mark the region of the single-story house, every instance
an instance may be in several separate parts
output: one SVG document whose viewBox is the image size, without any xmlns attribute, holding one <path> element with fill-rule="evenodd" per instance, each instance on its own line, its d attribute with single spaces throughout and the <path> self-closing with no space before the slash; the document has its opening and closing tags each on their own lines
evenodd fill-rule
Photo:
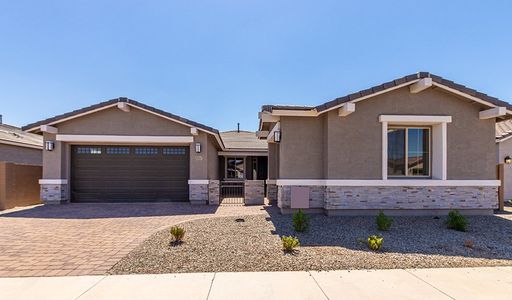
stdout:
<svg viewBox="0 0 512 300">
<path fill-rule="evenodd" d="M 30 205 L 40 203 L 38 179 L 41 178 L 42 168 L 42 147 L 43 141 L 40 135 L 24 132 L 20 128 L 2 123 L 2 115 L 0 115 L 0 210 L 8 209 L 13 207 Z"/>
<path fill-rule="evenodd" d="M 504 120 L 506 121 L 496 122 L 496 143 L 497 163 L 500 167 L 498 170 L 501 181 L 502 179 L 503 198 L 506 200 L 512 200 L 512 120 Z"/>
<path fill-rule="evenodd" d="M 374 214 L 381 209 L 393 214 L 403 213 L 418 214 L 440 214 L 456 208 L 468 214 L 488 214 L 497 208 L 497 191 L 500 184 L 496 176 L 495 126 L 497 121 L 509 118 L 512 113 L 512 106 L 508 103 L 427 72 L 410 75 L 314 106 L 264 105 L 259 115 L 260 122 L 258 136 L 269 143 L 269 178 L 267 182 L 268 197 L 276 200 L 283 213 L 298 208 L 320 211 L 330 214 Z"/>
<path fill-rule="evenodd" d="M 2 115 L 0 115 L 0 162 L 6 162 L 42 166 L 42 147 L 43 141 L 40 135 L 24 132 L 20 128 L 2 123 Z"/>
<path fill-rule="evenodd" d="M 41 198 L 45 203 L 151 201 L 187 201 L 204 204 L 218 204 L 223 198 L 223 184 L 235 182 L 242 188 L 236 191 L 248 204 L 263 203 L 266 175 L 266 143 L 261 143 L 252 132 L 253 140 L 247 139 L 247 133 L 238 131 L 221 133 L 213 128 L 158 109 L 127 98 L 117 98 L 24 126 L 23 130 L 31 133 L 42 134 L 44 140 L 43 163 L 43 176 L 39 182 L 41 187 Z"/>
</svg>

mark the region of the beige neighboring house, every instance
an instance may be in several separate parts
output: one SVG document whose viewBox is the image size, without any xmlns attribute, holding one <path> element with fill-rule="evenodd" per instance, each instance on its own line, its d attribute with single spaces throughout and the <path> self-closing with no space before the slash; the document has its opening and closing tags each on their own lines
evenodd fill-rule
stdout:
<svg viewBox="0 0 512 300">
<path fill-rule="evenodd" d="M 258 136 L 269 143 L 269 162 L 268 197 L 276 200 L 283 213 L 298 208 L 320 211 L 330 214 L 374 214 L 381 209 L 391 214 L 443 214 L 452 209 L 458 209 L 467 214 L 491 214 L 498 205 L 497 191 L 500 183 L 496 178 L 495 122 L 511 117 L 512 106 L 508 103 L 432 74 L 421 72 L 410 75 L 315 106 L 264 105 L 259 115 L 260 125 Z"/>
<path fill-rule="evenodd" d="M 503 182 L 503 194 L 504 200 L 512 200 L 512 120 L 505 120 L 496 124 L 496 142 L 497 160 L 497 164 L 502 165 L 503 171 L 502 170 Z"/>
<path fill-rule="evenodd" d="M 24 132 L 18 127 L 2 124 L 0 115 L 0 210 L 8 209 L 13 207 L 30 205 L 40 203 L 38 179 L 41 177 L 42 153 L 42 137 L 38 135 Z"/>
<path fill-rule="evenodd" d="M 225 181 L 236 181 L 238 197 L 247 204 L 263 203 L 266 170 L 260 169 L 260 165 L 265 163 L 267 153 L 266 144 L 258 141 L 252 132 L 253 139 L 248 139 L 249 133 L 221 133 L 216 129 L 161 110 L 127 98 L 117 98 L 24 126 L 25 131 L 42 135 L 45 143 L 43 154 L 43 175 L 40 181 L 42 200 L 46 203 L 91 202 L 131 202 L 182 201 L 197 204 L 219 204 L 224 198 L 223 191 L 228 192 L 234 188 L 223 189 Z"/>
<path fill-rule="evenodd" d="M 24 132 L 20 128 L 2 123 L 0 115 L 0 162 L 7 162 L 34 165 L 42 165 L 42 146 L 43 141 L 40 135 Z"/>
</svg>

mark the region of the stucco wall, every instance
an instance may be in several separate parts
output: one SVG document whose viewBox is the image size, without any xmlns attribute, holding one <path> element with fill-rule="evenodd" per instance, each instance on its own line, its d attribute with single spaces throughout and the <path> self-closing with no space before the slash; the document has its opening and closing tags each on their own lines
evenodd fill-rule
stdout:
<svg viewBox="0 0 512 300">
<path fill-rule="evenodd" d="M 315 179 L 323 177 L 329 179 L 381 179 L 382 135 L 382 125 L 377 118 L 382 114 L 425 115 L 452 115 L 452 122 L 447 125 L 448 146 L 447 161 L 448 179 L 495 179 L 495 166 L 494 119 L 480 121 L 478 114 L 482 107 L 435 88 L 428 89 L 418 94 L 412 94 L 407 87 L 356 103 L 356 112 L 344 117 L 339 117 L 336 109 L 317 118 L 305 117 L 281 117 L 282 136 L 280 162 L 281 179 Z"/>
<path fill-rule="evenodd" d="M 504 196 L 505 200 L 512 199 L 512 165 L 504 164 Z M 498 155 L 496 164 L 502 164 L 504 161 L 504 157 L 508 156 L 512 157 L 512 139 L 509 139 L 497 144 L 498 150 Z"/>
<path fill-rule="evenodd" d="M 278 177 L 279 161 L 279 143 L 269 143 L 268 146 L 268 179 L 277 179 Z"/>
<path fill-rule="evenodd" d="M 169 135 L 191 136 L 190 127 L 163 118 L 132 107 L 130 112 L 124 112 L 116 108 L 111 108 L 55 125 L 58 129 L 58 134 L 110 135 L 146 135 L 150 136 Z M 210 175 L 212 179 L 216 179 L 218 161 L 209 162 L 209 156 L 212 157 L 215 146 L 213 142 L 208 139 L 208 135 L 200 130 L 198 135 L 194 137 L 194 143 L 190 144 L 190 179 L 208 179 Z M 69 179 L 70 169 L 70 146 L 66 143 L 56 142 L 54 151 L 43 151 L 43 178 L 48 179 Z M 195 142 L 200 142 L 202 146 L 201 154 L 195 152 Z M 55 135 L 44 133 L 44 140 L 50 140 L 55 141 Z"/>
<path fill-rule="evenodd" d="M 0 162 L 0 210 L 8 209 L 14 207 L 32 205 L 41 203 L 39 196 L 39 187 L 38 180 L 41 176 L 42 170 L 41 166 L 37 165 L 18 164 L 12 163 Z"/>
<path fill-rule="evenodd" d="M 16 146 L 12 145 L 0 144 L 0 161 L 5 162 L 9 162 L 23 164 L 37 165 L 42 166 L 42 150 L 38 149 L 29 148 Z"/>
<path fill-rule="evenodd" d="M 213 136 L 208 138 L 207 149 L 208 173 L 208 179 L 214 179 L 218 180 L 219 178 L 219 163 L 218 150 L 216 144 L 217 143 L 213 140 Z"/>
<path fill-rule="evenodd" d="M 322 118 L 302 117 L 283 117 L 281 120 L 281 130 L 282 134 L 279 149 L 280 153 L 279 160 L 279 176 L 283 179 L 318 179 L 323 178 L 323 123 Z"/>
</svg>

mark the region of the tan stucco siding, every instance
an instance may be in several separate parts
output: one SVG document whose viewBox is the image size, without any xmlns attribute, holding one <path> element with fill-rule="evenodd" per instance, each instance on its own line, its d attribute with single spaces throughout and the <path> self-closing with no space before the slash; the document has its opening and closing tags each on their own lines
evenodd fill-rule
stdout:
<svg viewBox="0 0 512 300">
<path fill-rule="evenodd" d="M 208 138 L 207 149 L 208 173 L 208 179 L 217 180 L 219 179 L 219 159 L 218 154 L 217 143 L 213 140 L 212 136 Z"/>
<path fill-rule="evenodd" d="M 345 117 L 339 117 L 336 109 L 317 118 L 305 117 L 281 117 L 282 136 L 281 149 L 280 179 L 295 178 L 314 179 L 322 177 L 328 179 L 382 179 L 382 125 L 379 121 L 379 115 L 452 115 L 452 122 L 447 125 L 448 150 L 447 155 L 447 169 L 448 179 L 495 179 L 495 167 L 496 153 L 494 139 L 494 120 L 480 120 L 478 114 L 483 107 L 435 88 L 428 89 L 418 94 L 412 94 L 407 87 L 356 103 L 356 111 Z M 324 176 L 319 175 L 323 166 Z"/>
<path fill-rule="evenodd" d="M 279 178 L 278 175 L 279 163 L 278 165 L 279 153 L 279 144 L 277 143 L 269 143 L 268 146 L 268 179 L 275 179 Z"/>
<path fill-rule="evenodd" d="M 153 136 L 164 135 L 190 135 L 190 127 L 168 120 L 156 115 L 131 107 L 130 112 L 124 112 L 115 107 L 110 108 L 64 122 L 55 126 L 59 128 L 59 134 L 87 134 L 110 135 L 149 135 Z"/>
<path fill-rule="evenodd" d="M 509 139 L 497 144 L 498 150 L 498 155 L 496 164 L 504 164 L 504 190 L 504 196 L 505 200 L 512 199 L 512 165 L 503 163 L 506 156 L 512 157 L 512 139 Z"/>
<path fill-rule="evenodd" d="M 5 162 L 9 162 L 23 164 L 35 165 L 42 166 L 42 150 L 11 145 L 4 144 L 0 144 L 0 161 Z"/>
<path fill-rule="evenodd" d="M 58 129 L 58 134 L 97 135 L 134 135 L 157 136 L 161 135 L 174 136 L 191 136 L 190 127 L 155 115 L 132 107 L 130 112 L 124 112 L 114 107 L 77 118 L 55 125 Z M 215 157 L 214 162 L 208 161 L 213 155 L 215 144 L 208 139 L 209 134 L 199 131 L 198 135 L 194 137 L 194 141 L 190 146 L 190 179 L 206 179 L 210 176 L 216 177 L 218 164 Z M 43 151 L 43 178 L 48 179 L 69 179 L 70 169 L 70 144 L 56 141 L 54 151 Z M 44 140 L 50 140 L 55 141 L 55 135 L 44 133 Z M 195 153 L 195 142 L 201 143 L 202 147 L 201 153 Z"/>
<path fill-rule="evenodd" d="M 279 176 L 283 179 L 318 179 L 323 178 L 323 123 L 322 118 L 284 117 L 281 120 L 281 127 L 282 135 L 279 147 Z"/>
</svg>

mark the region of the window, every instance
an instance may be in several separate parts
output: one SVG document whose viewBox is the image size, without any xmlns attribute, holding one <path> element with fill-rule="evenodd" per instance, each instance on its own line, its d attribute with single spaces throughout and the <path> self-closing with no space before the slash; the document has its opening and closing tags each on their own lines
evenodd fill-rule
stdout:
<svg viewBox="0 0 512 300">
<path fill-rule="evenodd" d="M 244 173 L 245 166 L 244 165 L 244 158 L 243 158 L 230 157 L 226 158 L 226 178 L 231 179 L 243 179 L 245 178 Z"/>
<path fill-rule="evenodd" d="M 158 148 L 148 147 L 138 147 L 140 148 L 135 148 L 135 154 L 138 155 L 154 155 L 158 154 Z"/>
<path fill-rule="evenodd" d="M 127 147 L 107 147 L 106 149 L 106 153 L 109 154 L 113 155 L 118 154 L 130 154 L 130 149 Z"/>
<path fill-rule="evenodd" d="M 173 147 L 171 148 L 163 148 L 163 154 L 166 155 L 185 155 L 186 153 L 186 152 L 185 148 L 181 148 Z"/>
<path fill-rule="evenodd" d="M 77 154 L 91 154 L 95 155 L 96 154 L 100 154 L 102 153 L 102 149 L 99 147 L 77 147 Z"/>
<path fill-rule="evenodd" d="M 388 145 L 387 149 L 388 155 L 387 163 L 388 167 L 388 176 L 392 177 L 397 176 L 426 177 L 430 176 L 430 128 L 426 127 L 390 127 L 387 132 L 388 138 Z"/>
</svg>

